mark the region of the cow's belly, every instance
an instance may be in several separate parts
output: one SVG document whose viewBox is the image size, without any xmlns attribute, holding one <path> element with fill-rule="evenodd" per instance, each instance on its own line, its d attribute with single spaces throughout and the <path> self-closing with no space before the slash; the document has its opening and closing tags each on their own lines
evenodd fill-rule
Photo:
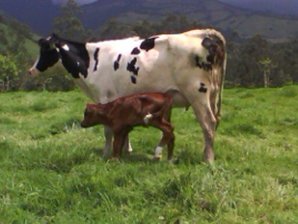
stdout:
<svg viewBox="0 0 298 224">
<path fill-rule="evenodd" d="M 95 102 L 106 103 L 111 101 L 121 96 L 125 96 L 130 95 L 135 93 L 154 92 L 168 92 L 172 94 L 174 100 L 173 104 L 177 107 L 185 107 L 189 105 L 189 104 L 177 86 L 172 78 L 172 75 L 168 72 L 153 71 L 150 73 L 140 73 L 136 78 L 136 82 L 134 83 L 131 78 L 133 74 L 129 72 L 122 73 L 116 74 L 110 73 L 93 76 L 89 75 L 91 76 L 77 80 L 75 81 L 85 94 Z"/>
</svg>

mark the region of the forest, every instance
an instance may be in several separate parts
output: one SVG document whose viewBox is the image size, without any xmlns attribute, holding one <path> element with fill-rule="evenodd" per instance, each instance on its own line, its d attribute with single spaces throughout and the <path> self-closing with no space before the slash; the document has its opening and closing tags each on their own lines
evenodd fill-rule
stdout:
<svg viewBox="0 0 298 224">
<path fill-rule="evenodd" d="M 236 87 L 247 87 L 251 88 L 260 87 L 275 87 L 298 83 L 298 65 L 297 61 L 298 47 L 298 37 L 282 42 L 273 42 L 257 34 L 247 39 L 242 38 L 234 29 L 229 31 L 222 31 L 227 40 L 228 63 L 225 84 L 225 88 Z M 28 76 L 27 71 L 29 67 L 33 64 L 38 54 L 38 47 L 36 43 L 40 36 L 32 33 L 29 27 L 0 13 L 0 91 L 27 90 L 43 90 L 56 91 L 60 90 L 65 91 L 74 89 L 75 86 L 70 77 L 62 67 L 56 66 L 48 70 L 44 74 L 34 78 Z M 116 18 L 112 18 L 99 28 L 94 30 L 90 30 L 83 25 L 80 15 L 81 11 L 80 7 L 73 1 L 69 1 L 66 5 L 61 8 L 61 12 L 53 21 L 53 32 L 62 37 L 78 41 L 90 41 L 123 38 L 137 35 L 144 38 L 154 34 L 165 33 L 176 33 L 202 27 L 208 27 L 208 24 L 201 24 L 199 21 L 195 21 L 181 14 L 167 14 L 158 22 L 143 20 L 129 23 L 120 21 Z"/>
</svg>

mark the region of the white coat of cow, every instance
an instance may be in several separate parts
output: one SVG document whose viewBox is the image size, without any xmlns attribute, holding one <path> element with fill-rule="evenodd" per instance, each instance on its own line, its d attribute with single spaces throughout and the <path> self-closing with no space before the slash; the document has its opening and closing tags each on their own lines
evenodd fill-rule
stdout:
<svg viewBox="0 0 298 224">
<path fill-rule="evenodd" d="M 213 147 L 215 131 L 220 119 L 221 94 L 225 72 L 226 62 L 226 47 L 225 40 L 221 33 L 213 29 L 199 29 L 177 34 L 165 34 L 153 36 L 146 39 L 135 37 L 125 39 L 94 42 L 78 43 L 60 38 L 54 34 L 45 39 L 39 39 L 40 51 L 39 57 L 28 73 L 35 74 L 52 66 L 60 59 L 66 70 L 74 77 L 75 81 L 86 94 L 95 102 L 104 103 L 109 102 L 119 97 L 141 92 L 164 92 L 171 91 L 174 95 L 174 101 L 173 106 L 179 107 L 191 106 L 202 128 L 205 142 L 204 153 L 205 160 L 211 163 L 214 159 Z M 112 134 L 107 128 L 105 132 L 106 142 L 104 151 L 105 155 L 111 150 Z"/>
</svg>

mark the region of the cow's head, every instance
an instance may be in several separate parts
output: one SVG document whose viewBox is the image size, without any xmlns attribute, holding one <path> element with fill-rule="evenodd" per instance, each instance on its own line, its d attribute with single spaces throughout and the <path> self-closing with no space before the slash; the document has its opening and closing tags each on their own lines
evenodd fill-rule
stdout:
<svg viewBox="0 0 298 224">
<path fill-rule="evenodd" d="M 55 35 L 53 34 L 47 38 L 43 38 L 38 41 L 38 44 L 40 48 L 40 52 L 38 57 L 36 61 L 33 66 L 28 70 L 29 74 L 34 75 L 44 71 L 48 68 L 52 66 L 57 63 L 60 57 L 60 55 L 55 42 Z"/>
<path fill-rule="evenodd" d="M 68 40 L 61 38 L 54 34 L 45 39 L 43 38 L 38 41 L 40 48 L 40 53 L 38 58 L 33 66 L 29 70 L 29 74 L 33 75 L 43 71 L 52 66 L 60 59 L 65 69 L 75 78 L 79 78 L 79 74 L 83 75 L 86 78 L 88 74 L 89 60 L 89 56 L 88 52 L 86 48 L 86 43 L 81 43 Z"/>
<path fill-rule="evenodd" d="M 107 117 L 101 104 L 87 104 L 85 109 L 83 121 L 82 119 L 81 123 L 81 127 L 85 128 L 93 126 L 100 124 L 107 124 Z"/>
</svg>

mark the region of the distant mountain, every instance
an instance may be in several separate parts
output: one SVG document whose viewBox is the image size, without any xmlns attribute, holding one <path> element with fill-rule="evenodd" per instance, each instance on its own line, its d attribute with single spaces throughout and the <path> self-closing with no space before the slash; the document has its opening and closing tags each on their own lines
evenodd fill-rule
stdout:
<svg viewBox="0 0 298 224">
<path fill-rule="evenodd" d="M 92 3 L 98 1 L 96 0 L 74 0 L 80 5 L 84 5 Z M 51 0 L 54 4 L 58 5 L 62 5 L 66 3 L 68 1 L 66 0 Z"/>
<path fill-rule="evenodd" d="M 274 14 L 266 12 L 255 12 L 254 8 L 260 7 L 263 2 L 273 2 L 281 0 L 198 0 L 106 0 L 101 0 L 90 3 L 91 0 L 87 0 L 90 4 L 82 5 L 83 12 L 82 19 L 86 27 L 93 29 L 98 29 L 108 20 L 112 17 L 120 20 L 126 23 L 130 23 L 145 19 L 149 21 L 158 21 L 164 16 L 170 13 L 180 14 L 185 15 L 201 24 L 209 26 L 214 26 L 227 33 L 237 32 L 240 36 L 245 38 L 258 34 L 275 41 L 279 41 L 298 36 L 298 19 L 291 17 L 275 16 Z M 53 1 L 65 1 L 63 0 L 0 0 L 0 9 L 22 21 L 30 25 L 35 32 L 46 35 L 52 32 L 52 19 L 59 14 L 59 6 L 54 4 Z M 244 7 L 248 3 L 254 4 L 253 8 L 245 9 L 240 8 L 241 4 L 237 3 L 236 7 L 232 5 L 238 2 L 242 2 Z"/>
<path fill-rule="evenodd" d="M 293 16 L 298 17 L 298 1 L 296 0 L 218 0 L 220 1 L 240 8 L 247 9 L 258 12 L 261 12 L 274 15 L 277 15 L 289 17 Z"/>
</svg>

